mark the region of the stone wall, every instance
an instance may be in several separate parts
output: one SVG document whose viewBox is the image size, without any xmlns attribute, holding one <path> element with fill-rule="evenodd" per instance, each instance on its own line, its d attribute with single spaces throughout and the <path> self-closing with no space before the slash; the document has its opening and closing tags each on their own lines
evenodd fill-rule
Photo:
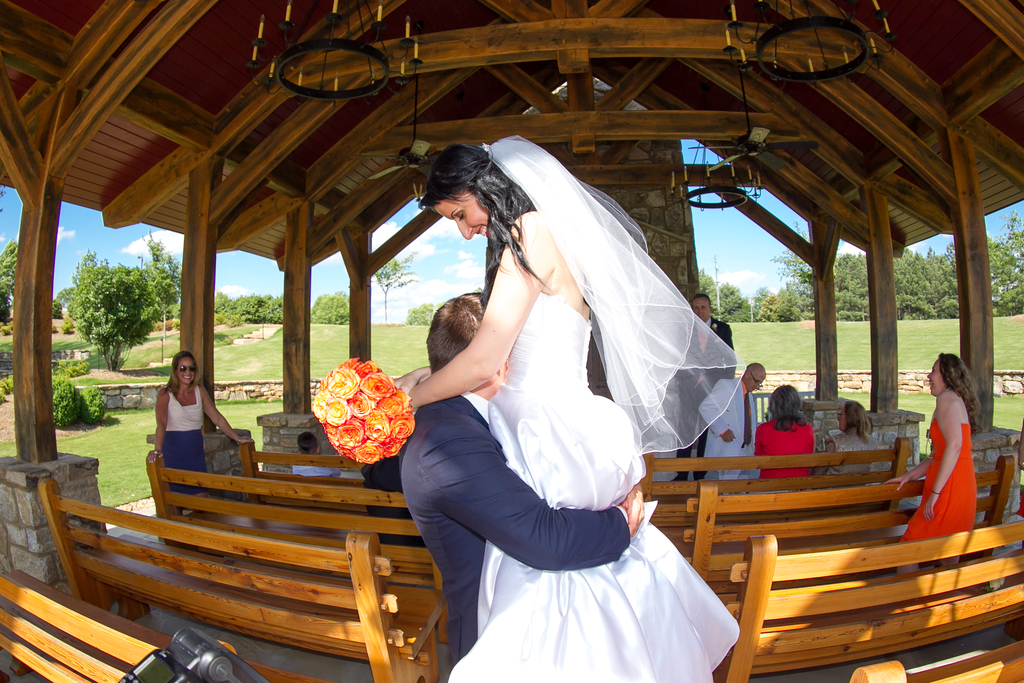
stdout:
<svg viewBox="0 0 1024 683">
<path fill-rule="evenodd" d="M 1003 429 L 994 429 L 990 432 L 972 436 L 972 448 L 975 468 L 975 472 L 985 472 L 994 470 L 996 463 L 1000 456 L 1007 455 L 1012 457 L 1016 456 L 1019 441 L 1021 434 L 1013 430 Z M 1004 514 L 1004 522 L 1010 522 L 1021 521 L 1021 517 L 1013 514 L 1020 509 L 1021 497 L 1021 487 L 1017 485 L 1011 485 L 1009 499 Z M 1015 464 L 1013 472 L 1015 477 L 1020 477 Z"/>
<path fill-rule="evenodd" d="M 792 385 L 799 391 L 814 391 L 816 387 L 816 373 L 812 371 L 780 371 L 768 370 L 762 391 L 770 391 L 784 384 Z M 993 388 L 995 396 L 1024 396 L 1024 370 L 998 370 L 994 372 Z M 869 393 L 871 388 L 871 378 L 870 371 L 839 371 L 838 376 L 839 391 L 853 393 Z M 929 370 L 899 371 L 899 392 L 909 394 L 929 392 L 927 377 Z"/>
<path fill-rule="evenodd" d="M 920 451 L 920 424 L 924 418 L 923 414 L 901 410 L 895 413 L 868 413 L 872 426 L 872 433 L 884 447 L 891 447 L 895 442 L 897 437 L 908 437 L 911 442 L 911 461 L 915 463 L 919 462 L 917 455 Z M 844 401 L 821 401 L 813 400 L 804 400 L 803 407 L 805 415 L 815 430 L 816 452 L 824 452 L 827 436 L 839 433 L 838 412 Z"/>
<path fill-rule="evenodd" d="M 322 426 L 313 414 L 288 414 L 283 412 L 257 416 L 257 425 L 263 428 L 263 450 L 268 452 L 285 453 L 298 453 L 297 436 L 304 431 L 311 431 L 317 436 L 320 455 L 337 455 L 337 452 L 326 436 Z M 342 464 L 348 465 L 347 469 L 342 466 L 340 477 L 347 478 L 361 479 L 362 475 L 350 460 Z M 263 465 L 267 471 L 285 472 L 290 473 L 290 467 L 277 465 Z"/>
<path fill-rule="evenodd" d="M 20 570 L 46 583 L 68 591 L 68 586 L 41 503 L 38 488 L 40 483 L 51 478 L 57 482 L 63 496 L 94 504 L 100 503 L 97 479 L 98 459 L 60 453 L 58 460 L 41 464 L 25 463 L 15 458 L 0 458 L 0 573 Z"/>
<path fill-rule="evenodd" d="M 66 360 L 83 360 L 87 359 L 91 356 L 91 352 L 87 350 L 60 350 L 51 352 L 51 362 L 54 367 L 61 361 Z M 11 375 L 13 372 L 13 352 L 0 352 L 0 377 Z"/>
<path fill-rule="evenodd" d="M 109 409 L 151 409 L 155 407 L 157 391 L 165 384 L 155 383 L 146 384 L 122 384 L 96 385 L 104 394 L 105 405 Z M 215 401 L 236 400 L 283 400 L 283 380 L 256 380 L 254 381 L 238 381 L 218 382 L 214 383 L 214 397 Z M 320 379 L 311 381 L 310 386 L 311 396 L 315 395 L 320 383 Z"/>
</svg>

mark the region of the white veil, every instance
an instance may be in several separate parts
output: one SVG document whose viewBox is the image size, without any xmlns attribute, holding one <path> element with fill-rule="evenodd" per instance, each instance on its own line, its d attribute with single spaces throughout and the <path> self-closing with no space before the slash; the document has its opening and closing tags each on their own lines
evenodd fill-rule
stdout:
<svg viewBox="0 0 1024 683">
<path fill-rule="evenodd" d="M 608 196 L 578 181 L 546 151 L 518 135 L 500 140 L 488 148 L 494 163 L 526 192 L 544 218 L 596 320 L 594 335 L 614 401 L 627 412 L 634 426 L 636 443 L 641 452 L 664 452 L 692 444 L 708 424 L 699 409 L 719 379 L 739 378 L 745 364 L 693 311 L 687 301 L 632 235 L 643 230 Z M 732 395 L 705 415 L 719 416 L 728 405 Z"/>
</svg>

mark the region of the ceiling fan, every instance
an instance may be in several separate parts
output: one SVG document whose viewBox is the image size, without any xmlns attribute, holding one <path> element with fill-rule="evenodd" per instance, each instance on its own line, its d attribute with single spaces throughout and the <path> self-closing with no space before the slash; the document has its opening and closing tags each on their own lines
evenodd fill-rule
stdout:
<svg viewBox="0 0 1024 683">
<path fill-rule="evenodd" d="M 707 147 L 711 149 L 729 150 L 728 155 L 709 169 L 714 170 L 743 157 L 756 157 L 772 170 L 779 170 L 786 166 L 784 161 L 772 153 L 772 151 L 793 151 L 812 150 L 818 147 L 818 142 L 805 140 L 773 143 L 766 141 L 770 133 L 769 129 L 761 127 L 752 127 L 750 123 L 749 108 L 745 92 L 745 81 L 743 65 L 741 63 L 739 70 L 742 97 L 747 124 L 747 133 L 737 139 L 736 143 L 732 145 L 716 146 Z"/>
<path fill-rule="evenodd" d="M 416 134 L 418 107 L 418 73 L 414 78 L 415 82 L 413 126 L 412 136 L 413 140 L 411 146 L 400 150 L 399 155 L 392 157 L 384 157 L 396 161 L 396 163 L 370 176 L 369 179 L 377 179 L 396 171 L 408 168 L 417 168 L 425 175 L 429 174 L 431 160 L 428 154 L 431 143 L 417 139 Z"/>
</svg>

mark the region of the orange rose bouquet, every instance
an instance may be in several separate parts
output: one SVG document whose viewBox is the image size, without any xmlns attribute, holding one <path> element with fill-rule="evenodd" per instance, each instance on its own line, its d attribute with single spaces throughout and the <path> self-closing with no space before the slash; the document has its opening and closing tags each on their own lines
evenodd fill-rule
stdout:
<svg viewBox="0 0 1024 683">
<path fill-rule="evenodd" d="M 313 412 L 321 423 L 331 443 L 340 454 L 362 463 L 373 463 L 384 458 L 395 456 L 413 431 L 414 421 L 408 396 L 396 388 L 393 380 L 372 361 L 361 362 L 357 357 L 344 362 L 324 378 L 312 403 Z"/>
</svg>

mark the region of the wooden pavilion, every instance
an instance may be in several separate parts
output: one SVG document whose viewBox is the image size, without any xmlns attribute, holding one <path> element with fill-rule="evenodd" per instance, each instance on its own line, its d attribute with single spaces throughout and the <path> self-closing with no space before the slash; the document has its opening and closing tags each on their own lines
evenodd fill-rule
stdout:
<svg viewBox="0 0 1024 683">
<path fill-rule="evenodd" d="M 308 413 L 310 267 L 341 251 L 351 280 L 351 354 L 370 358 L 369 277 L 438 219 L 424 211 L 373 252 L 369 235 L 410 201 L 423 176 L 412 166 L 372 179 L 403 148 L 415 137 L 438 149 L 452 142 L 483 143 L 516 133 L 544 145 L 584 181 L 600 186 L 640 185 L 665 187 L 679 164 L 623 165 L 638 140 L 734 140 L 748 131 L 734 59 L 726 52 L 724 0 L 398 0 L 342 2 L 334 34 L 365 41 L 370 11 L 384 17 L 384 45 L 400 56 L 405 17 L 421 22 L 419 80 L 366 98 L 340 102 L 300 98 L 256 82 L 245 67 L 261 15 L 268 17 L 267 56 L 286 48 L 276 25 L 284 16 L 286 0 L 0 0 L 0 178 L 18 191 L 23 203 L 17 268 L 14 360 L 18 458 L 33 464 L 57 459 L 52 413 L 50 307 L 61 201 L 98 209 L 111 229 L 142 222 L 185 234 L 180 343 L 196 353 L 212 382 L 215 252 L 239 249 L 277 261 L 285 276 L 285 413 Z M 896 40 L 874 69 L 815 84 L 774 82 L 765 76 L 745 80 L 752 124 L 772 130 L 772 141 L 815 140 L 817 149 L 785 154 L 777 171 L 740 159 L 737 167 L 761 171 L 764 186 L 810 224 L 809 241 L 752 201 L 741 211 L 814 268 L 818 399 L 837 395 L 836 318 L 832 268 L 840 238 L 867 251 L 870 287 L 873 411 L 897 410 L 897 344 L 893 260 L 908 246 L 939 233 L 955 236 L 962 355 L 980 386 L 985 426 L 991 426 L 993 355 L 992 308 L 984 216 L 1024 197 L 1024 3 L 1009 0 L 882 0 Z M 304 37 L 327 37 L 329 2 L 295 2 L 296 19 L 311 10 Z M 332 58 L 331 67 L 347 88 L 369 83 L 366 59 Z M 753 1 L 737 0 L 738 36 L 750 40 L 758 28 Z M 805 0 L 784 8 L 787 15 L 837 14 L 830 0 Z M 810 48 L 797 46 L 779 52 L 780 63 L 801 64 Z M 862 2 L 856 16 L 875 29 L 870 3 Z M 611 88 L 595 103 L 595 78 Z M 551 94 L 565 84 L 566 99 Z M 839 59 L 836 45 L 822 50 Z"/>
</svg>

